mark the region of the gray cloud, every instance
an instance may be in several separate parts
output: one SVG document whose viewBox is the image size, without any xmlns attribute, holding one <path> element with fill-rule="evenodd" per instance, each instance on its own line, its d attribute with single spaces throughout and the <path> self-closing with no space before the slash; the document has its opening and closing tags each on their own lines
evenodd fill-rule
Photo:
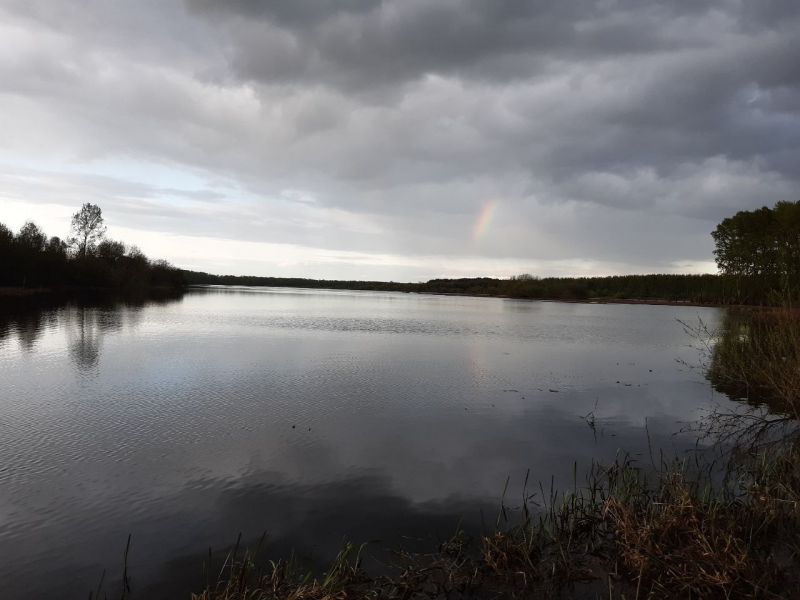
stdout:
<svg viewBox="0 0 800 600">
<path fill-rule="evenodd" d="M 578 0 L 571 2 L 543 0 L 529 2 L 470 0 L 383 2 L 280 2 L 187 0 L 190 8 L 219 20 L 222 27 L 238 34 L 231 49 L 232 63 L 239 75 L 272 82 L 276 79 L 326 81 L 353 86 L 393 85 L 432 74 L 505 81 L 541 74 L 562 61 L 598 61 L 664 52 L 714 47 L 713 34 L 759 33 L 785 23 L 785 17 L 797 12 L 789 3 L 765 3 L 759 8 L 731 0 L 654 2 Z M 268 49 L 282 49 L 281 54 L 264 52 Z"/>
<path fill-rule="evenodd" d="M 4 40 L 0 61 L 0 125 L 7 134 L 0 144 L 0 160 L 79 165 L 90 176 L 97 160 L 131 160 L 193 175 L 207 183 L 185 191 L 170 183 L 154 185 L 145 174 L 116 173 L 126 201 L 107 201 L 139 227 L 181 234 L 298 244 L 326 250 L 400 255 L 473 256 L 524 261 L 593 261 L 600 272 L 626 268 L 661 270 L 711 260 L 709 233 L 719 219 L 737 210 L 800 197 L 800 6 L 789 0 L 752 3 L 739 0 L 493 1 L 474 0 L 345 2 L 174 0 L 133 4 L 93 0 L 79 13 L 63 2 L 9 2 L 2 8 Z M 499 206 L 493 223 L 481 240 L 472 236 L 474 220 L 487 201 Z M 201 211 L 184 199 L 187 194 L 225 208 Z M 87 176 L 79 188 L 101 195 L 98 179 Z M 37 176 L 45 186 L 53 175 L 43 166 Z M 26 200 L 26 190 L 15 185 L 15 198 Z"/>
</svg>

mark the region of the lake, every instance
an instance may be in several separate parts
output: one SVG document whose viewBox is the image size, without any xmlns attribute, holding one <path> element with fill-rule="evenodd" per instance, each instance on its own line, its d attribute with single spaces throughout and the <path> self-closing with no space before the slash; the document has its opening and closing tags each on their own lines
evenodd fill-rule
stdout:
<svg viewBox="0 0 800 600">
<path fill-rule="evenodd" d="M 680 321 L 716 326 L 723 314 L 716 308 L 566 303 L 393 293 L 265 288 L 195 288 L 179 299 L 135 305 L 64 306 L 0 314 L 0 598 L 86 598 L 106 569 L 106 589 L 117 594 L 127 534 L 133 535 L 129 561 L 134 597 L 156 598 L 204 585 L 203 564 L 209 548 L 219 551 L 232 545 L 240 531 L 248 544 L 268 533 L 267 555 L 284 556 L 291 552 L 323 565 L 347 541 L 432 546 L 462 526 L 475 533 L 494 523 L 507 478 L 510 503 L 518 503 L 527 471 L 533 483 L 570 489 L 592 461 L 610 461 L 623 450 L 647 464 L 653 452 L 681 453 L 695 446 L 692 434 L 675 434 L 713 406 L 731 402 L 714 392 L 697 367 L 701 357 Z"/>
</svg>

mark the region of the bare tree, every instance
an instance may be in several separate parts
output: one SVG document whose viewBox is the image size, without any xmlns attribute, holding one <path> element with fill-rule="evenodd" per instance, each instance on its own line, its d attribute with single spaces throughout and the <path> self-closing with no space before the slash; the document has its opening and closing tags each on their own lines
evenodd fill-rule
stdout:
<svg viewBox="0 0 800 600">
<path fill-rule="evenodd" d="M 90 203 L 85 203 L 78 212 L 73 215 L 71 224 L 73 235 L 70 239 L 71 243 L 77 247 L 78 254 L 85 257 L 95 246 L 98 241 L 102 240 L 105 234 L 106 230 L 100 207 Z"/>
</svg>

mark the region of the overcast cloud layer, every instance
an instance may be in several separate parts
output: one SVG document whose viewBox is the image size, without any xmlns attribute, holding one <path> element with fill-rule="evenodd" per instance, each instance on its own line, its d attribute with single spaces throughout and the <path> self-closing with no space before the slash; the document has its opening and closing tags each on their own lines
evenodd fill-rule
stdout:
<svg viewBox="0 0 800 600">
<path fill-rule="evenodd" d="M 182 266 L 224 273 L 416 280 L 435 276 L 713 271 L 711 231 L 720 219 L 736 211 L 800 198 L 800 3 L 795 0 L 383 0 L 150 0 L 130 1 L 0 0 L 0 221 L 16 228 L 31 217 L 52 234 L 65 235 L 70 214 L 85 200 L 101 204 L 113 235 Z"/>
</svg>

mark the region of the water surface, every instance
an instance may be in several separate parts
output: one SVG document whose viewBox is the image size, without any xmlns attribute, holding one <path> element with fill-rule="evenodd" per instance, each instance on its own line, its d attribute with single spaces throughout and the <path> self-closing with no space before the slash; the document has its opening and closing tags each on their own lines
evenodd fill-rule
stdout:
<svg viewBox="0 0 800 600">
<path fill-rule="evenodd" d="M 201 584 L 203 554 L 230 545 L 240 531 L 248 541 L 268 531 L 270 553 L 297 553 L 324 563 L 345 540 L 426 544 L 449 535 L 459 523 L 475 531 L 493 520 L 507 477 L 510 497 L 517 498 L 527 470 L 531 479 L 566 488 L 591 460 L 610 460 L 623 449 L 648 462 L 651 447 L 679 453 L 693 444 L 691 436 L 673 434 L 724 398 L 714 393 L 697 369 L 698 355 L 679 320 L 716 325 L 721 313 L 714 308 L 560 303 L 388 293 L 285 289 L 212 288 L 194 290 L 178 300 L 141 305 L 69 306 L 0 315 L 0 597 L 86 597 L 105 568 L 112 586 L 118 577 L 127 534 L 133 535 L 130 563 L 135 594 L 150 598 Z"/>
</svg>

